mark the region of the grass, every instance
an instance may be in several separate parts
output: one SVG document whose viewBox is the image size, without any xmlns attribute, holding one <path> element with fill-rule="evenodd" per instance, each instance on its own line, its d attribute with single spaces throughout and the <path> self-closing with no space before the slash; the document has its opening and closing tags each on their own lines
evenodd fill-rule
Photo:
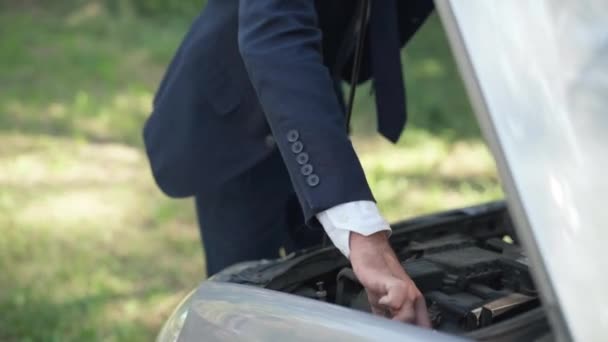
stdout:
<svg viewBox="0 0 608 342">
<path fill-rule="evenodd" d="M 181 297 L 204 278 L 204 265 L 191 200 L 168 200 L 155 187 L 142 151 L 141 126 L 149 112 L 151 98 L 163 70 L 189 23 L 188 18 L 162 21 L 112 16 L 93 1 L 69 11 L 50 14 L 28 7 L 0 12 L 1 32 L 0 53 L 0 271 L 0 341 L 150 341 Z M 436 18 L 432 18 L 405 54 L 411 117 L 410 126 L 403 140 L 395 147 L 373 136 L 373 103 L 364 89 L 358 93 L 354 141 L 381 209 L 392 220 L 436 210 L 481 202 L 502 196 L 492 159 L 481 139 Z"/>
</svg>

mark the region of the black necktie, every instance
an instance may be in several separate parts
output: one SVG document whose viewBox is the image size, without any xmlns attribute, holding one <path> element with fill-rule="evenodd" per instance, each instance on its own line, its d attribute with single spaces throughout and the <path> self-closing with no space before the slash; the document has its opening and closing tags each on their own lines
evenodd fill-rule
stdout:
<svg viewBox="0 0 608 342">
<path fill-rule="evenodd" d="M 396 0 L 371 0 L 371 10 L 369 28 L 369 39 L 371 50 L 371 63 L 374 89 L 376 96 L 376 100 L 378 131 L 392 142 L 397 142 L 406 123 L 406 102 L 400 55 L 400 48 L 399 31 Z"/>
</svg>

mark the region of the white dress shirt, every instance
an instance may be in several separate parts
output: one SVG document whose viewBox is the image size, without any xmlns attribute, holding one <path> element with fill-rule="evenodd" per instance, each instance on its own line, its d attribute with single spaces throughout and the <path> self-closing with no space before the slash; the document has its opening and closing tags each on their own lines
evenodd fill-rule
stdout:
<svg viewBox="0 0 608 342">
<path fill-rule="evenodd" d="M 365 236 L 371 235 L 380 231 L 385 231 L 390 235 L 391 231 L 391 227 L 381 214 L 375 202 L 371 201 L 355 201 L 341 204 L 319 213 L 316 216 L 334 245 L 348 258 L 350 254 L 350 248 L 349 244 L 350 236 L 350 232 L 355 232 Z"/>
</svg>

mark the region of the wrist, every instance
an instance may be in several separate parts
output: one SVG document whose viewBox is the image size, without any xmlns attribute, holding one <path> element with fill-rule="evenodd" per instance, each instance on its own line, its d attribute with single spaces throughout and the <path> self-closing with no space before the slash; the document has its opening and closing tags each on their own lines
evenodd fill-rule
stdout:
<svg viewBox="0 0 608 342">
<path fill-rule="evenodd" d="M 367 245 L 371 244 L 376 245 L 388 245 L 388 238 L 386 233 L 382 231 L 374 233 L 369 235 L 365 235 L 352 231 L 351 230 L 350 237 L 350 243 L 351 247 L 354 245 Z"/>
<path fill-rule="evenodd" d="M 388 241 L 388 235 L 384 232 L 377 232 L 373 234 L 367 235 L 360 234 L 355 232 L 350 232 L 349 242 L 351 253 L 351 255 L 354 254 L 379 253 L 386 252 L 392 253 L 392 250 Z"/>
<path fill-rule="evenodd" d="M 353 232 L 350 233 L 350 246 L 351 250 L 350 259 L 352 265 L 356 272 L 358 268 L 364 265 L 371 266 L 370 260 L 382 260 L 383 265 L 384 265 L 390 269 L 392 274 L 398 278 L 407 279 L 408 277 L 405 271 L 401 265 L 389 242 L 387 234 L 384 232 L 380 232 L 369 235 L 364 235 Z"/>
</svg>

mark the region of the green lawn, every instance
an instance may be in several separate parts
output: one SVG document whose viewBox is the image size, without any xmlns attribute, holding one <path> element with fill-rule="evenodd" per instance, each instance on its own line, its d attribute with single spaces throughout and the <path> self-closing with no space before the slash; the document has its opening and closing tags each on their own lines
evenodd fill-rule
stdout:
<svg viewBox="0 0 608 342">
<path fill-rule="evenodd" d="M 142 151 L 141 126 L 149 112 L 153 92 L 162 72 L 189 23 L 189 18 L 162 21 L 112 16 L 95 3 L 52 15 L 30 8 L 0 11 L 0 242 L 0 341 L 74 341 L 93 340 L 146 341 L 152 339 L 169 313 L 183 295 L 204 278 L 204 265 L 191 201 L 176 201 L 165 198 L 155 187 Z M 373 105 L 365 88 L 358 93 L 354 141 L 382 210 L 391 220 L 502 197 L 492 159 L 481 139 L 436 18 L 432 18 L 405 54 L 411 117 L 411 125 L 403 140 L 395 147 L 373 136 Z"/>
</svg>

